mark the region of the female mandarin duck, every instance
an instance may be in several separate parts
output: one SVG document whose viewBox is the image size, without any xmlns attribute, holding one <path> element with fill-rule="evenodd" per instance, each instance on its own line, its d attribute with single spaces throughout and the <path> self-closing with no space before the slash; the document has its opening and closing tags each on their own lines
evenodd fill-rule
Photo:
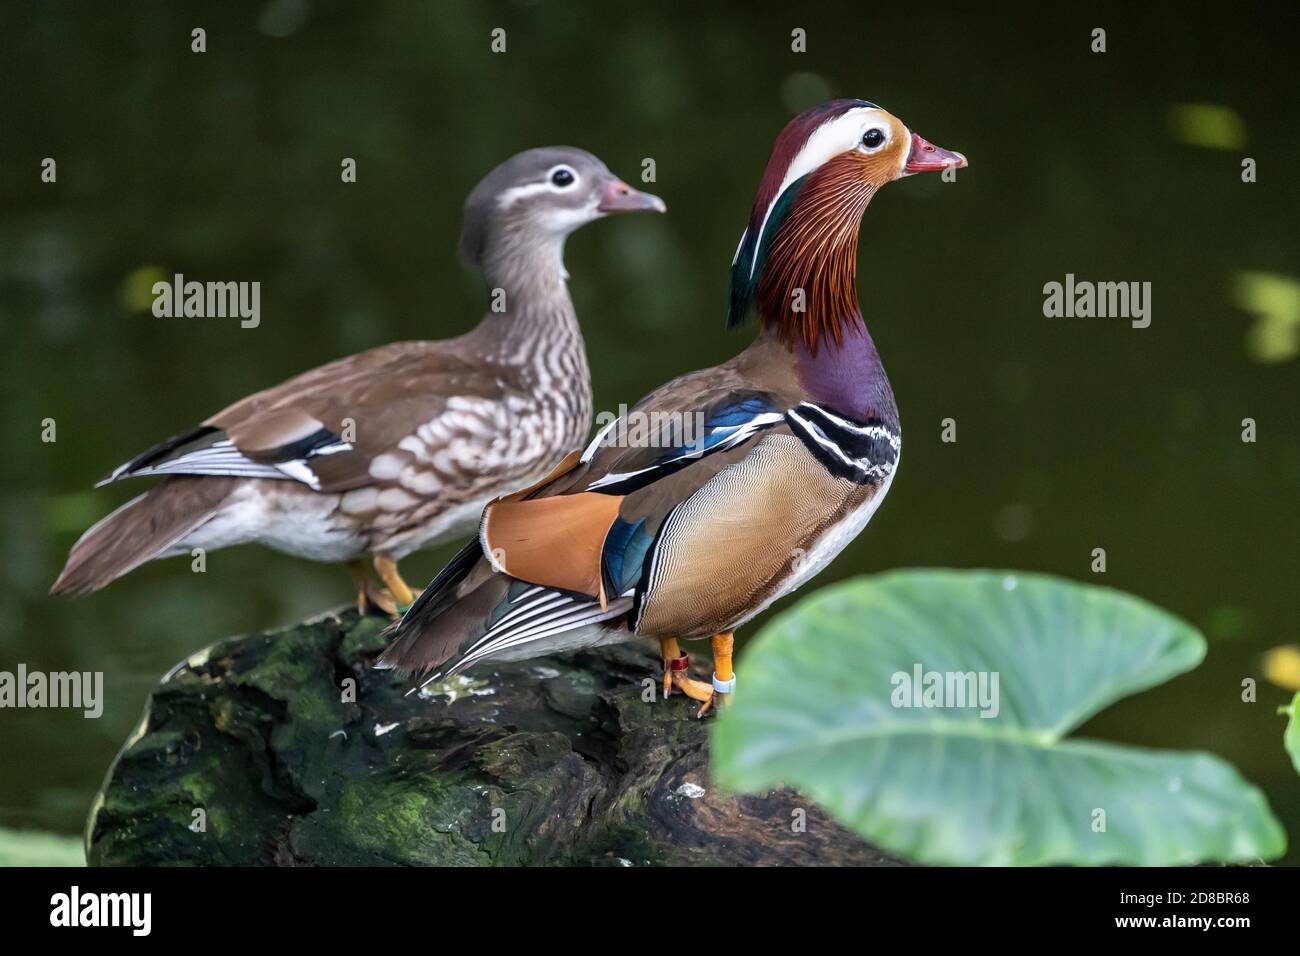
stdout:
<svg viewBox="0 0 1300 956">
<path fill-rule="evenodd" d="M 506 660 L 649 635 L 660 640 L 665 695 L 675 686 L 702 703 L 701 716 L 736 685 L 731 659 L 733 630 L 816 574 L 864 528 L 889 489 L 900 455 L 899 417 L 892 390 L 859 309 L 855 278 L 859 223 L 872 196 L 884 184 L 919 171 L 967 165 L 964 156 L 932 146 L 886 111 L 863 100 L 837 100 L 807 111 L 790 122 L 777 139 L 731 269 L 730 323 L 738 324 L 755 304 L 763 328 L 753 345 L 723 365 L 679 377 L 645 397 L 626 417 L 666 415 L 703 421 L 702 437 L 682 447 L 627 447 L 610 437 L 627 432 L 614 422 L 540 484 L 491 503 L 482 516 L 479 539 L 462 550 L 396 626 L 394 640 L 377 663 L 435 680 L 491 658 Z M 715 671 L 711 685 L 691 678 L 676 639 L 712 637 Z"/>
<path fill-rule="evenodd" d="M 472 331 L 455 339 L 394 343 L 327 364 L 244 399 L 192 429 L 145 452 L 116 469 L 102 483 L 148 474 L 168 477 L 94 526 L 77 541 L 51 592 L 92 592 L 151 559 L 252 542 L 313 560 L 349 562 L 363 608 L 367 600 L 390 613 L 414 600 L 395 563 L 412 551 L 465 535 L 490 500 L 541 477 L 591 429 L 591 400 L 588 367 L 562 260 L 565 239 L 574 229 L 610 213 L 666 209 L 660 199 L 631 189 L 588 152 L 562 147 L 528 150 L 499 165 L 475 187 L 465 205 L 460 252 L 494 291 L 495 306 Z M 374 587 L 360 559 L 369 554 L 387 590 Z"/>
</svg>

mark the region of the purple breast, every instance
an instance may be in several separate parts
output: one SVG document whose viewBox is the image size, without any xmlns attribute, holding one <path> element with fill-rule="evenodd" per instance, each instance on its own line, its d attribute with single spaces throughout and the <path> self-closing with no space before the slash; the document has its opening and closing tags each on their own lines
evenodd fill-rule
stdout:
<svg viewBox="0 0 1300 956">
<path fill-rule="evenodd" d="M 874 417 L 892 425 L 897 425 L 898 415 L 893 392 L 877 351 L 861 317 L 857 321 L 843 324 L 840 345 L 825 340 L 815 355 L 801 342 L 794 347 L 796 373 L 810 400 L 862 422 Z"/>
</svg>

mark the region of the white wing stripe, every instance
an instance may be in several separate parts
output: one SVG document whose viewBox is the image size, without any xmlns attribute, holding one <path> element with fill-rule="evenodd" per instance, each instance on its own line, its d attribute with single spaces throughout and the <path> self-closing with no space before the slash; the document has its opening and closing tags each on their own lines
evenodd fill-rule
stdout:
<svg viewBox="0 0 1300 956">
<path fill-rule="evenodd" d="M 596 451 L 610 430 L 614 428 L 622 419 L 616 418 L 603 427 L 584 450 L 579 459 L 580 463 L 587 463 L 593 458 Z"/>
<path fill-rule="evenodd" d="M 505 615 L 489 629 L 485 636 L 498 633 L 512 625 L 517 625 L 557 605 L 572 601 L 573 599 L 558 593 L 551 593 L 512 610 Z"/>
<path fill-rule="evenodd" d="M 686 460 L 729 449 L 743 442 L 763 427 L 780 422 L 784 419 L 784 414 L 779 412 L 771 412 L 758 415 L 742 424 L 734 426 L 724 426 L 713 429 L 714 434 L 731 429 L 732 433 L 711 446 L 688 451 L 684 454 L 658 462 L 651 466 L 629 472 L 609 473 L 588 486 L 586 490 L 595 490 Z"/>
<path fill-rule="evenodd" d="M 353 444 L 341 440 L 313 449 L 306 457 L 281 462 L 261 463 L 253 461 L 236 448 L 230 438 L 214 441 L 211 445 L 156 464 L 138 467 L 127 471 L 129 463 L 119 466 L 101 485 L 125 476 L 139 476 L 181 474 L 294 480 L 307 485 L 314 490 L 320 490 L 320 480 L 309 464 L 310 459 L 320 455 L 330 455 L 353 450 Z"/>
<path fill-rule="evenodd" d="M 585 625 L 597 623 L 620 616 L 630 608 L 631 602 L 625 598 L 611 603 L 605 612 L 596 604 L 588 604 L 580 612 L 567 614 L 560 613 L 538 624 L 538 626 L 519 634 L 507 634 L 462 658 L 447 673 L 454 674 L 471 666 L 478 661 L 510 648 L 540 640 Z"/>
<path fill-rule="evenodd" d="M 512 611 L 491 627 L 468 649 L 467 654 L 472 653 L 481 646 L 490 642 L 498 636 L 511 631 L 525 621 L 538 615 L 557 608 L 562 610 L 563 606 L 573 602 L 573 599 L 561 593 L 550 591 Z"/>
</svg>

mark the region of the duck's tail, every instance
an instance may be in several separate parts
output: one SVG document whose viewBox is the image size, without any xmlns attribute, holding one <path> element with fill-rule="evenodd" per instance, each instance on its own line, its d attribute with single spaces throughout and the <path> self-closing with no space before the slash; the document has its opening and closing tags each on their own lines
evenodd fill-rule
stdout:
<svg viewBox="0 0 1300 956">
<path fill-rule="evenodd" d="M 98 590 L 141 565 L 162 555 L 211 518 L 227 499 L 237 479 L 202 476 L 177 476 L 170 478 L 115 510 L 84 533 L 73 547 L 62 571 L 50 589 L 51 594 L 84 594 Z"/>
<path fill-rule="evenodd" d="M 596 642 L 596 638 L 564 645 L 565 637 L 625 616 L 633 605 L 630 596 L 620 596 L 604 607 L 592 597 L 523 582 L 494 570 L 476 538 L 462 550 L 391 630 L 392 642 L 374 665 L 409 675 L 414 679 L 411 692 L 432 681 L 445 679 L 486 659 L 516 660 L 550 652 L 560 645 L 576 646 Z"/>
<path fill-rule="evenodd" d="M 458 647 L 475 633 L 481 633 L 493 608 L 505 595 L 509 581 L 493 574 L 476 537 L 466 545 L 427 587 L 399 622 L 390 628 L 391 642 L 375 664 L 378 668 L 395 670 L 404 675 L 421 678 L 433 672 L 455 655 Z"/>
</svg>

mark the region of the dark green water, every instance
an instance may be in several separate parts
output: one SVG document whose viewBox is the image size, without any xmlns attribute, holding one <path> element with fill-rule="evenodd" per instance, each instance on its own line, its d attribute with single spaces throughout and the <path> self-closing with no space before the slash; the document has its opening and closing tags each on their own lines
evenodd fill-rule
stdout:
<svg viewBox="0 0 1300 956">
<path fill-rule="evenodd" d="M 1042 570 L 1130 590 L 1188 618 L 1210 636 L 1210 657 L 1195 673 L 1114 707 L 1086 732 L 1136 744 L 1212 750 L 1264 788 L 1295 842 L 1300 840 L 1300 785 L 1281 748 L 1283 690 L 1263 682 L 1261 652 L 1296 640 L 1300 335 L 1300 188 L 1294 82 L 1295 21 L 1246 11 L 1044 14 L 1039 4 L 998 4 L 996 15 L 859 4 L 710 6 L 595 3 L 277 3 L 7 4 L 0 9 L 0 196 L 0 381 L 4 390 L 0 517 L 0 668 L 103 670 L 108 704 L 100 721 L 64 711 L 0 711 L 0 826 L 76 832 L 104 771 L 159 675 L 179 658 L 224 635 L 288 623 L 349 599 L 344 573 L 251 548 L 213 553 L 202 576 L 181 560 L 151 565 L 87 600 L 53 601 L 45 592 L 79 531 L 139 488 L 88 489 L 115 464 L 238 398 L 323 361 L 391 340 L 446 337 L 469 328 L 486 304 L 479 286 L 454 259 L 460 203 L 480 175 L 517 149 L 560 142 L 589 148 L 628 178 L 653 156 L 670 215 L 601 221 L 572 238 L 567 261 L 592 360 L 598 410 L 630 402 L 671 375 L 725 359 L 749 339 L 722 329 L 727 270 L 773 136 L 793 111 L 836 94 L 874 99 L 928 139 L 971 157 L 957 184 L 921 176 L 885 189 L 868 210 L 861 239 L 861 302 L 898 394 L 908 451 L 886 506 L 820 582 L 912 564 Z M 131 291 L 152 271 L 262 283 L 262 325 L 243 331 L 233 319 L 155 319 Z M 1043 317 L 1042 286 L 1065 277 L 1152 282 L 1152 323 Z M 423 582 L 450 551 L 412 558 L 407 577 Z M 1259 703 L 1240 702 L 1243 678 L 1260 679 Z M 341 158 L 357 158 L 358 183 L 340 183 Z M 489 31 L 507 28 L 507 53 L 489 53 Z M 208 53 L 190 53 L 190 29 L 207 29 Z M 807 29 L 808 53 L 790 52 L 791 28 Z M 57 158 L 57 184 L 38 181 L 45 156 Z M 1095 26 L 1108 29 L 1106 54 L 1088 50 Z M 1107 574 L 1088 570 L 1095 547 L 1107 549 Z M 1242 157 L 1258 161 L 1258 182 L 1241 182 Z M 956 419 L 958 442 L 940 442 L 942 419 Z M 1257 420 L 1258 442 L 1240 441 L 1245 417 Z M 57 442 L 40 441 L 44 418 L 56 419 Z"/>
</svg>

